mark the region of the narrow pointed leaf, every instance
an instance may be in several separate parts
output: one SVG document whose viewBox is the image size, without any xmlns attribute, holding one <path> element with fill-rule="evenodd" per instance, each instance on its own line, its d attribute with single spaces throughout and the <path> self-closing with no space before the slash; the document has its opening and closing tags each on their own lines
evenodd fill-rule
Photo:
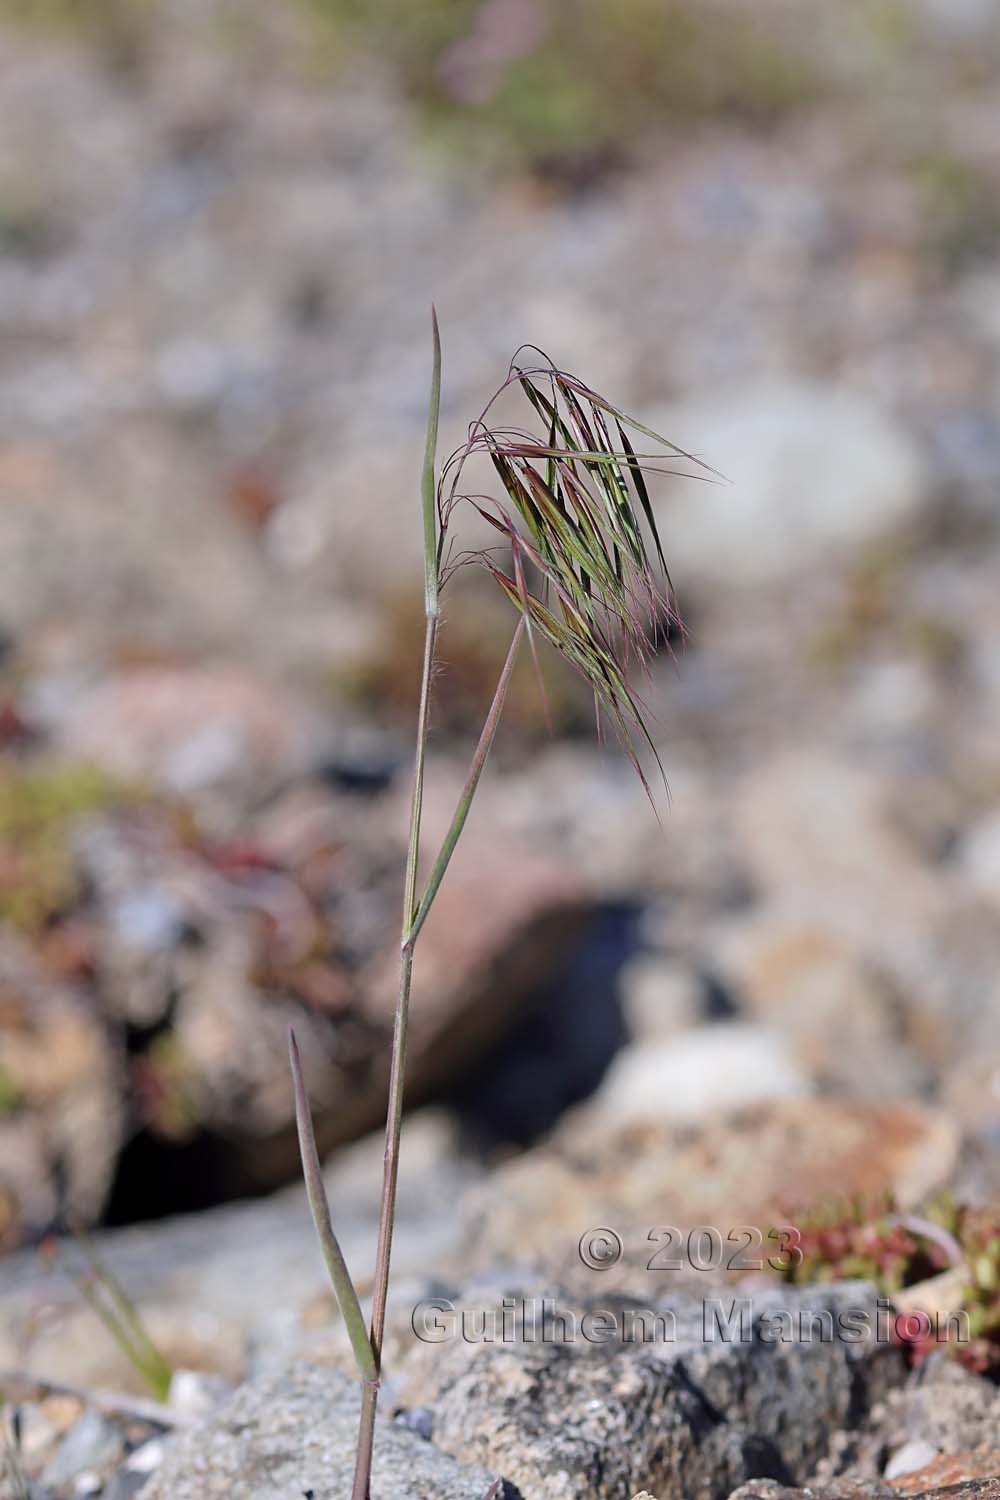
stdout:
<svg viewBox="0 0 1000 1500">
<path fill-rule="evenodd" d="M 378 1379 L 377 1362 L 358 1297 L 340 1246 L 333 1228 L 318 1155 L 310 1107 L 303 1077 L 298 1047 L 293 1030 L 289 1027 L 289 1056 L 293 1082 L 296 1118 L 301 1158 L 308 1199 L 319 1245 L 350 1340 L 359 1376 L 364 1382 Z"/>
<path fill-rule="evenodd" d="M 411 943 L 415 941 L 425 921 L 462 832 L 500 721 L 523 630 L 526 623 L 523 615 L 516 627 L 487 718 L 484 724 L 470 770 L 451 824 L 436 859 L 406 935 L 406 941 Z M 508 580 L 516 593 L 516 582 Z"/>
</svg>

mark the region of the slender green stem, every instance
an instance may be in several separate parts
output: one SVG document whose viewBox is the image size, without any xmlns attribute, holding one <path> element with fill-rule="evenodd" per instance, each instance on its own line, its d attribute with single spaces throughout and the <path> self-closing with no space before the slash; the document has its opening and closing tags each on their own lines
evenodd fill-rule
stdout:
<svg viewBox="0 0 1000 1500">
<path fill-rule="evenodd" d="M 369 1500 L 370 1480 L 373 1456 L 375 1423 L 378 1402 L 379 1384 L 377 1379 L 363 1383 L 360 1421 L 355 1463 L 355 1471 L 352 1492 L 352 1500 Z"/>
<path fill-rule="evenodd" d="M 360 1303 L 347 1265 L 332 1225 L 328 1201 L 325 1191 L 307 1094 L 302 1073 L 300 1057 L 294 1031 L 289 1028 L 289 1053 L 293 1082 L 300 1153 L 308 1199 L 318 1241 L 351 1343 L 356 1365 L 363 1381 L 376 1382 L 378 1374 L 377 1363 Z"/>
<path fill-rule="evenodd" d="M 405 1067 L 413 957 L 412 920 L 416 906 L 416 886 L 430 689 L 438 621 L 436 615 L 427 617 L 409 842 L 405 882 L 399 984 L 393 1032 L 383 1170 L 383 1183 L 373 1293 L 371 1337 L 376 1359 L 380 1358 L 384 1328 L 394 1218 L 405 1077 Z"/>
<path fill-rule="evenodd" d="M 428 618 L 437 616 L 439 580 L 437 503 L 435 466 L 440 404 L 441 376 L 441 356 L 440 339 L 436 311 L 432 305 L 433 366 L 425 450 L 422 471 L 421 494 L 422 501 L 426 614 Z"/>
<path fill-rule="evenodd" d="M 394 1219 L 404 1092 L 406 1049 L 414 949 L 417 934 L 426 916 L 462 831 L 498 725 L 524 627 L 523 618 L 519 620 L 452 824 L 436 861 L 418 909 L 416 905 L 416 883 L 429 703 L 438 617 L 428 613 L 419 712 L 409 851 L 406 872 L 399 988 L 394 1027 L 378 1241 L 372 1311 L 371 1345 L 380 1368 L 383 1342 Z M 377 1383 L 365 1384 L 352 1500 L 368 1500 L 378 1388 Z"/>
<path fill-rule="evenodd" d="M 415 942 L 432 904 L 465 825 L 471 805 L 499 724 L 518 650 L 525 628 L 525 615 L 518 621 L 487 718 L 484 724 L 468 776 L 451 823 L 417 907 L 409 934 L 410 943 Z"/>
<path fill-rule="evenodd" d="M 416 737 L 414 774 L 403 904 L 399 988 L 394 1021 L 383 1164 L 383 1181 L 375 1265 L 370 1339 L 377 1370 L 381 1366 L 395 1210 L 405 1081 L 405 1066 L 414 944 L 410 934 L 416 907 L 416 888 L 431 689 L 439 615 L 438 524 L 435 468 L 441 385 L 441 352 L 436 312 L 432 309 L 433 365 L 421 489 L 423 520 L 425 591 L 425 638 Z M 378 1386 L 364 1386 L 352 1500 L 369 1500 Z"/>
</svg>

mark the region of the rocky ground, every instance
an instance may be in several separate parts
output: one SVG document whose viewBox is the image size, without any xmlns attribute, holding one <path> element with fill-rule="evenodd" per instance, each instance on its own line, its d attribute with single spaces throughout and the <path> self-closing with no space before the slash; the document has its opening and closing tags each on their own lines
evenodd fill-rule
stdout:
<svg viewBox="0 0 1000 1500">
<path fill-rule="evenodd" d="M 814 1287 L 783 1284 L 775 1275 L 708 1269 L 691 1240 L 678 1265 L 653 1264 L 647 1225 L 674 1218 L 681 1226 L 785 1223 L 790 1191 L 806 1197 L 802 1184 L 780 1174 L 791 1142 L 811 1168 L 813 1198 L 828 1204 L 833 1193 L 894 1191 L 901 1208 L 955 1177 L 957 1139 L 946 1118 L 916 1106 L 783 1102 L 700 1127 L 627 1124 L 591 1115 L 604 1140 L 603 1155 L 591 1154 L 585 1130 L 566 1127 L 550 1144 L 493 1171 L 461 1151 L 452 1119 L 436 1111 L 417 1114 L 408 1125 L 388 1339 L 379 1479 L 386 1494 L 477 1497 L 500 1475 L 509 1495 L 619 1497 L 646 1485 L 662 1500 L 725 1496 L 753 1477 L 822 1484 L 824 1496 L 946 1492 L 944 1480 L 992 1474 L 1000 1400 L 994 1384 L 937 1347 L 915 1365 L 894 1333 L 897 1306 L 861 1280 Z M 23 1462 L 47 1493 L 129 1495 L 141 1486 L 154 1496 L 343 1494 L 348 1484 L 356 1393 L 346 1339 L 316 1257 L 301 1193 L 293 1188 L 273 1199 L 101 1236 L 104 1268 L 129 1289 L 174 1374 L 167 1405 L 144 1400 L 136 1372 L 73 1287 L 72 1249 L 43 1276 L 33 1255 L 14 1258 L 0 1303 L 1 1363 L 22 1370 L 9 1396 L 19 1413 Z M 364 1297 L 376 1221 L 379 1141 L 374 1138 L 339 1154 L 327 1184 Z M 598 1227 L 617 1226 L 624 1254 L 616 1265 L 603 1258 Z M 933 1306 L 926 1280 L 913 1295 Z"/>
<path fill-rule="evenodd" d="M 9 1493 L 41 1498 L 343 1495 L 357 1398 L 299 1191 L 284 1036 L 297 1025 L 345 1252 L 369 1294 L 384 1096 L 419 626 L 419 472 L 432 298 L 444 330 L 446 452 L 528 338 L 723 472 L 730 483 L 665 485 L 656 502 L 687 628 L 643 686 L 671 787 L 660 825 L 615 747 L 595 745 L 587 697 L 549 665 L 552 737 L 527 671 L 418 959 L 408 1127 L 375 1500 L 477 1500 L 498 1477 L 509 1500 L 677 1500 L 993 1496 L 998 1484 L 1000 1033 L 1000 622 L 997 26 L 991 5 L 931 3 L 810 38 L 771 0 L 805 85 L 780 97 L 759 64 L 725 100 L 606 135 L 574 155 L 513 128 L 486 153 L 392 50 L 343 58 L 300 14 L 162 1 L 135 31 L 130 7 L 48 7 L 42 26 L 1 6 L 0 273 L 0 1089 L 0 1346 Z M 509 625 L 486 580 L 464 578 L 449 592 L 428 791 L 428 839 L 445 828 Z M 85 1250 L 66 1231 L 87 1226 L 175 1375 L 155 1400 L 93 1312 Z M 891 1294 L 894 1308 L 975 1314 L 967 1357 L 899 1337 L 854 1339 L 836 1314 L 871 1313 Z M 548 1296 L 572 1324 L 643 1307 L 675 1336 L 628 1348 L 619 1337 L 527 1339 L 523 1311 Z M 437 1297 L 473 1319 L 513 1317 L 512 1338 L 418 1338 L 413 1311 Z M 751 1298 L 747 1337 L 705 1341 L 704 1306 Z M 768 1340 L 774 1311 L 835 1321 L 830 1341 Z M 485 7 L 470 51 L 442 53 L 452 84 L 494 23 Z M 803 1274 L 786 1259 L 788 1225 L 802 1233 Z"/>
</svg>

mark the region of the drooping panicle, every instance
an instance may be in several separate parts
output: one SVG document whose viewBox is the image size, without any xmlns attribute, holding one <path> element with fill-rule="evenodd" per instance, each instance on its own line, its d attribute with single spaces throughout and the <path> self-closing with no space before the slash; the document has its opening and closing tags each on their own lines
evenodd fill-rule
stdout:
<svg viewBox="0 0 1000 1500">
<path fill-rule="evenodd" d="M 679 624 L 665 555 L 646 475 L 667 473 L 702 479 L 714 473 L 707 465 L 625 414 L 576 378 L 548 363 L 518 364 L 516 355 L 506 381 L 470 429 L 468 440 L 443 466 L 438 492 L 442 531 L 458 502 L 466 500 L 503 539 L 510 563 L 487 547 L 462 559 L 483 564 L 525 621 L 533 653 L 536 636 L 544 637 L 590 684 L 599 710 L 606 716 L 638 770 L 635 734 L 656 754 L 640 702 L 630 682 L 630 667 L 647 663 L 656 633 L 665 623 Z M 489 414 L 502 395 L 513 387 L 526 400 L 539 430 L 492 426 Z M 464 466 L 475 455 L 488 456 L 504 498 L 462 493 Z M 655 440 L 663 452 L 637 453 L 628 429 Z M 662 467 L 664 454 L 691 466 L 684 469 Z"/>
</svg>

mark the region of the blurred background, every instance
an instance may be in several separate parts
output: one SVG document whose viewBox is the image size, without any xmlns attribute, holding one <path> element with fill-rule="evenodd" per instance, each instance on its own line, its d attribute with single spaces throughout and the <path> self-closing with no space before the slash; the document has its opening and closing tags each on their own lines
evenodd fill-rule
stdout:
<svg viewBox="0 0 1000 1500">
<path fill-rule="evenodd" d="M 655 500 L 688 634 L 661 652 L 643 689 L 672 792 L 659 824 L 615 743 L 596 743 L 588 694 L 550 659 L 551 736 L 529 668 L 518 678 L 496 753 L 418 959 L 410 1098 L 444 1103 L 468 1150 L 493 1161 L 532 1144 L 584 1098 L 614 1127 L 649 1114 L 688 1127 L 773 1098 L 933 1101 L 984 1161 L 1000 1139 L 1000 264 L 1000 15 L 984 0 L 424 0 L 1 0 L 0 63 L 0 1242 L 9 1249 L 71 1224 L 124 1224 L 277 1188 L 297 1175 L 285 1052 L 287 1022 L 298 1025 L 324 1149 L 371 1131 L 382 1111 L 421 628 L 419 482 L 434 300 L 444 344 L 443 452 L 454 447 L 525 340 L 727 475 L 728 484 L 663 480 Z M 428 846 L 446 822 L 506 648 L 511 617 L 487 578 L 467 574 L 448 589 L 430 768 Z"/>
</svg>

